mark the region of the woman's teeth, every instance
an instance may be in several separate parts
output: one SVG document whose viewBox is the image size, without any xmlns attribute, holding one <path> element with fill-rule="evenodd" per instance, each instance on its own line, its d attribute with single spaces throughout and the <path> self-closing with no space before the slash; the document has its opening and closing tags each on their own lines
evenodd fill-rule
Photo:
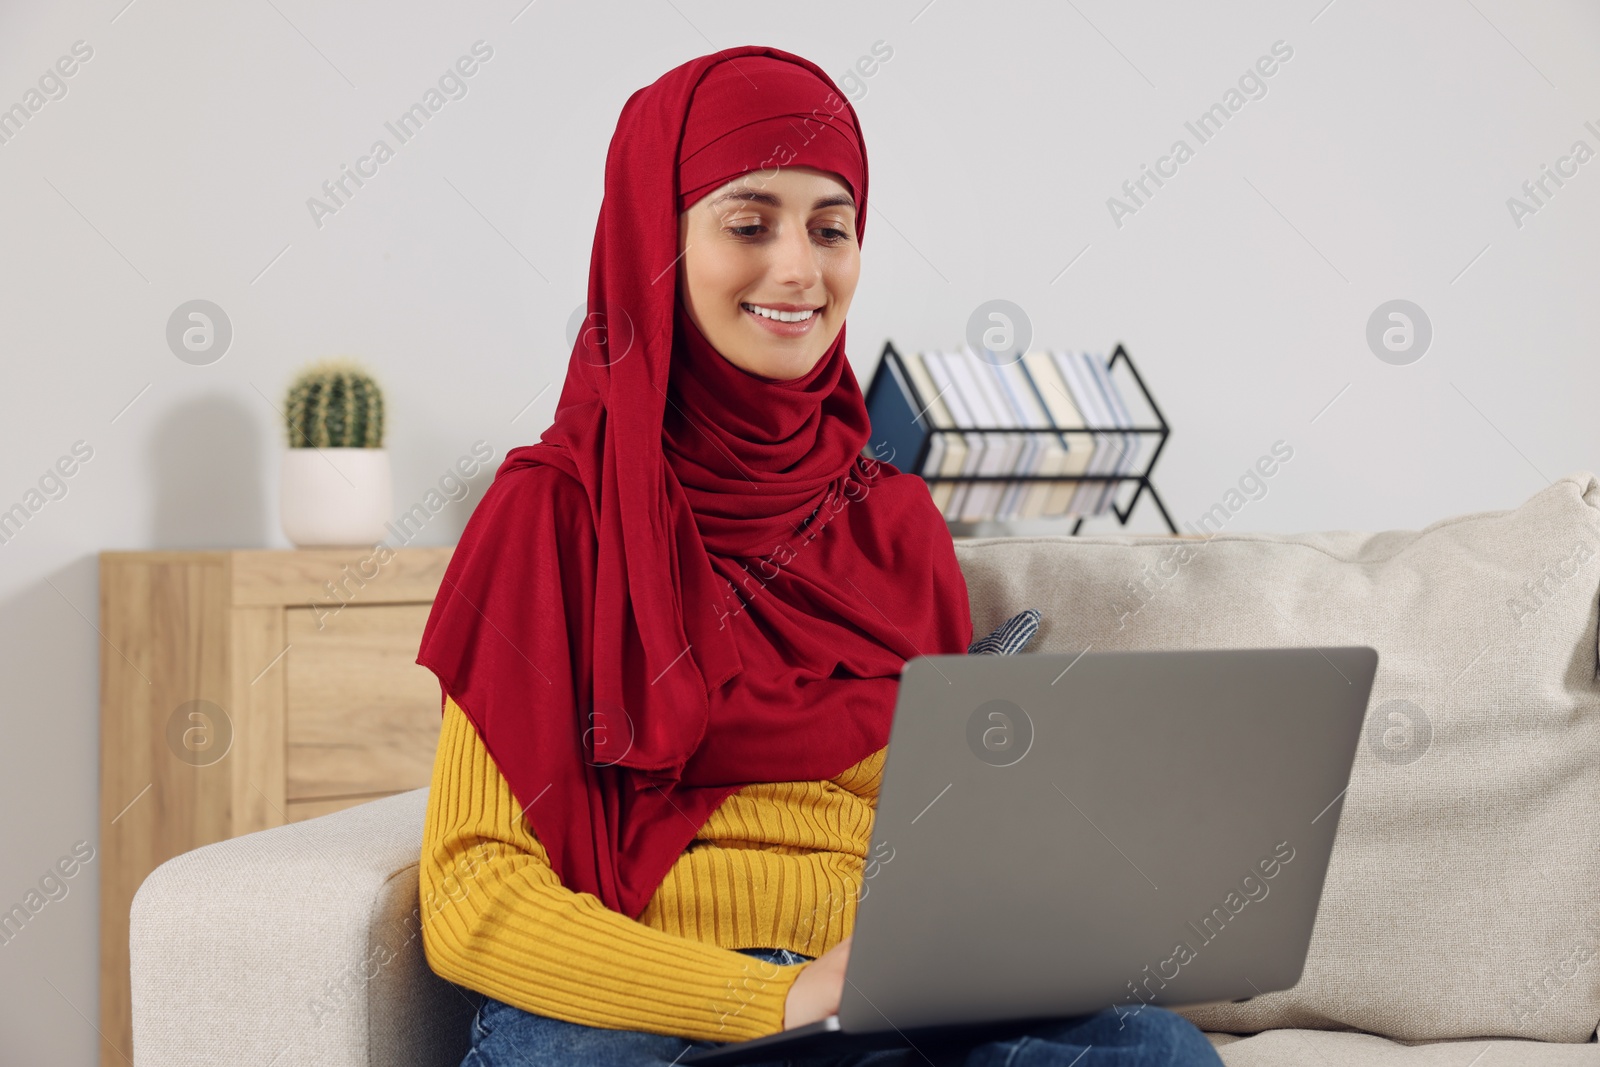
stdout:
<svg viewBox="0 0 1600 1067">
<path fill-rule="evenodd" d="M 778 321 L 787 322 L 800 322 L 809 319 L 814 313 L 815 309 L 794 312 L 774 310 L 758 305 L 745 303 L 740 306 L 756 314 Z"/>
</svg>

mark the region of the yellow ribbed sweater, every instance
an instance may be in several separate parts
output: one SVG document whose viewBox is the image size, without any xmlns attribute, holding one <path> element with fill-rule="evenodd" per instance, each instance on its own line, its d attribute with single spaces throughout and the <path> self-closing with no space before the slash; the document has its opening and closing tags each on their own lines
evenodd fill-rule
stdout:
<svg viewBox="0 0 1600 1067">
<path fill-rule="evenodd" d="M 733 951 L 749 947 L 781 947 L 815 957 L 841 941 L 852 929 L 886 751 L 882 749 L 830 781 L 747 784 L 714 811 L 669 872 L 637 920 L 609 909 L 593 894 L 572 892 L 561 883 L 470 718 L 447 696 L 426 813 L 420 871 L 423 946 L 430 969 L 446 979 L 527 1011 L 595 1027 L 644 1031 L 712 1041 L 745 1040 L 782 1030 L 785 1000 L 801 966 L 779 966 Z"/>
</svg>

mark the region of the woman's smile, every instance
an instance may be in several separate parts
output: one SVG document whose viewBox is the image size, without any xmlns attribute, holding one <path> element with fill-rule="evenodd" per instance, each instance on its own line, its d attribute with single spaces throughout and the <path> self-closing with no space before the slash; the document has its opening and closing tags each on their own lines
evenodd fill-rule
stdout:
<svg viewBox="0 0 1600 1067">
<path fill-rule="evenodd" d="M 781 337 L 799 337 L 810 333 L 820 318 L 821 307 L 782 303 L 754 303 L 746 302 L 740 304 L 741 310 L 761 328 L 774 335 Z"/>
</svg>

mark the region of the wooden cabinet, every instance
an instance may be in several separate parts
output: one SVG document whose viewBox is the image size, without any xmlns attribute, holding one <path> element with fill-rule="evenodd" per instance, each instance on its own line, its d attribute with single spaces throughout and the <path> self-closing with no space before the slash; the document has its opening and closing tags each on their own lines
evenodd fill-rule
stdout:
<svg viewBox="0 0 1600 1067">
<path fill-rule="evenodd" d="M 100 557 L 101 705 L 101 1064 L 122 1067 L 132 1059 L 128 943 L 130 905 L 139 884 L 161 862 L 202 845 L 328 813 L 386 795 L 428 785 L 440 726 L 439 686 L 432 672 L 414 663 L 423 628 L 454 546 L 417 548 L 147 552 L 103 552 Z"/>
</svg>

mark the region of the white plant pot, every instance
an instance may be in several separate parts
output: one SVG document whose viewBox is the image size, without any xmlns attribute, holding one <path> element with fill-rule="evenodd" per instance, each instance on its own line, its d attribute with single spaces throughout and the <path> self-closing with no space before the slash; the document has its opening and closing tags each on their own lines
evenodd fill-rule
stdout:
<svg viewBox="0 0 1600 1067">
<path fill-rule="evenodd" d="M 283 531 L 292 543 L 301 548 L 369 546 L 383 540 L 392 511 L 392 482 L 389 455 L 385 449 L 355 448 L 289 448 L 284 453 L 280 491 L 280 514 Z"/>
</svg>

